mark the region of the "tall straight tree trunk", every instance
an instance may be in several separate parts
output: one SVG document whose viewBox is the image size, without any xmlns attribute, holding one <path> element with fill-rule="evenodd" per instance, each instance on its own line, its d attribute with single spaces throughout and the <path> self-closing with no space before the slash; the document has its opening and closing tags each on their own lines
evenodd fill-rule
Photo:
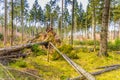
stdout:
<svg viewBox="0 0 120 80">
<path fill-rule="evenodd" d="M 116 36 L 115 31 L 116 33 L 115 26 L 115 21 L 114 24 L 114 31 L 113 40 L 115 40 Z"/>
<path fill-rule="evenodd" d="M 11 0 L 12 5 L 11 8 L 12 6 L 11 18 L 12 18 L 11 21 L 12 21 L 11 26 L 12 27 L 11 30 L 11 47 L 13 44 L 13 30 L 14 32 L 13 27 L 14 27 L 13 24 L 13 10 L 14 12 L 13 4 L 13 0 Z"/>
<path fill-rule="evenodd" d="M 24 2 L 24 0 L 21 0 L 21 21 L 22 33 L 22 41 L 23 43 L 24 34 L 24 30 L 23 19 L 23 15 L 24 9 L 23 11 L 24 6 L 23 8 Z"/>
<path fill-rule="evenodd" d="M 61 26 L 61 18 L 60 16 L 59 21 L 58 30 L 60 38 L 62 35 L 62 33 L 61 29 L 62 31 Z"/>
<path fill-rule="evenodd" d="M 62 11 L 61 22 L 61 33 L 62 31 L 61 35 L 62 41 L 63 39 L 64 34 L 63 31 L 64 31 L 63 26 L 63 0 L 62 1 Z"/>
<path fill-rule="evenodd" d="M 107 39 L 108 33 L 107 35 L 108 31 L 108 28 L 109 16 L 110 0 L 104 0 L 104 5 L 102 19 L 102 24 L 100 38 L 100 51 L 98 55 L 101 56 L 108 56 L 107 49 L 107 41 L 108 43 Z"/>
<path fill-rule="evenodd" d="M 65 26 L 64 29 L 65 27 L 64 33 L 65 31 L 65 38 L 67 38 L 67 23 L 65 21 Z"/>
<path fill-rule="evenodd" d="M 7 0 L 5 0 L 5 17 L 4 15 L 5 19 L 5 23 L 4 32 L 4 45 L 6 46 L 7 33 Z"/>
<path fill-rule="evenodd" d="M 71 45 L 73 45 L 73 41 L 74 37 L 73 38 L 74 28 L 74 0 L 73 0 L 72 7 L 72 23 L 71 36 Z"/>
<path fill-rule="evenodd" d="M 36 20 L 35 23 L 35 34 L 38 34 L 37 22 Z"/>
<path fill-rule="evenodd" d="M 0 33 L 4 34 L 4 32 L 3 21 L 0 23 L 2 32 Z"/>
<path fill-rule="evenodd" d="M 119 39 L 120 37 L 120 18 L 119 20 Z"/>
<path fill-rule="evenodd" d="M 86 17 L 86 34 L 85 35 L 88 40 L 88 20 Z M 87 17 L 87 15 L 85 16 Z"/>
<path fill-rule="evenodd" d="M 77 17 L 75 15 L 74 22 L 74 31 L 76 34 L 77 30 Z"/>
<path fill-rule="evenodd" d="M 113 40 L 117 39 L 116 38 L 116 32 L 115 27 L 116 29 L 116 23 L 114 19 L 114 29 Z M 115 4 L 116 4 L 114 0 L 113 6 L 114 4 L 114 10 L 115 8 Z M 115 16 L 114 14 L 113 16 Z"/>
<path fill-rule="evenodd" d="M 15 39 L 17 36 L 17 19 L 15 19 Z M 17 18 L 17 10 L 14 14 Z M 17 1 L 15 1 L 15 6 L 16 8 Z"/>
<path fill-rule="evenodd" d="M 96 19 L 95 6 L 95 1 L 93 0 L 93 15 L 92 19 L 93 17 L 92 22 L 93 30 L 93 34 L 94 46 L 94 52 L 96 49 L 96 34 L 95 36 L 96 32 Z"/>
</svg>

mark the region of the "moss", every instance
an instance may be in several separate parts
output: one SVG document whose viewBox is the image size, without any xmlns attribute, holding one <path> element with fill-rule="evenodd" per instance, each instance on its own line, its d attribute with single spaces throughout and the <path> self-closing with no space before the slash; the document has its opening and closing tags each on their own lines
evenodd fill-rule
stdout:
<svg viewBox="0 0 120 80">
<path fill-rule="evenodd" d="M 48 56 L 44 55 L 40 55 L 42 56 L 32 57 L 28 57 L 26 60 L 27 64 L 26 68 L 31 68 L 35 69 L 39 71 L 39 74 L 42 74 L 42 77 L 47 80 L 64 80 L 68 78 L 73 78 L 77 76 L 79 76 L 79 74 L 64 60 L 58 60 L 47 62 L 46 57 Z M 87 53 L 86 51 L 86 53 L 79 51 L 78 50 L 77 55 L 81 58 L 72 60 L 87 71 L 90 72 L 94 72 L 98 71 L 97 67 L 111 65 L 116 64 L 120 64 L 120 55 L 118 54 L 113 53 L 109 53 L 109 57 L 99 57 L 98 58 L 97 53 L 91 52 L 92 53 Z M 120 70 L 119 69 L 117 70 L 112 71 L 96 76 L 96 79 L 99 80 L 119 80 L 120 78 L 120 76 L 117 74 L 120 74 Z M 74 49 L 73 52 L 74 54 Z M 32 64 L 35 63 L 37 64 Z M 16 65 L 15 63 L 14 65 Z"/>
<path fill-rule="evenodd" d="M 13 62 L 10 64 L 15 67 L 15 66 L 18 67 L 23 68 L 27 67 L 27 63 L 22 59 L 17 60 L 19 61 Z"/>
</svg>

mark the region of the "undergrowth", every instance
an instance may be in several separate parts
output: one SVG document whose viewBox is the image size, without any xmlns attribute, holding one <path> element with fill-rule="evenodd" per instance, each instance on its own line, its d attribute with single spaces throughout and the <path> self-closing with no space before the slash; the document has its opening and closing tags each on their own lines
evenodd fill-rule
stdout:
<svg viewBox="0 0 120 80">
<path fill-rule="evenodd" d="M 66 80 L 68 78 L 73 78 L 79 76 L 79 74 L 64 60 L 50 60 L 50 62 L 47 62 L 47 56 L 45 55 L 39 55 L 41 56 L 31 57 L 33 56 L 27 57 L 27 59 L 25 61 L 27 65 L 27 66 L 23 68 L 29 69 L 27 68 L 35 70 L 37 70 L 41 76 L 42 73 L 42 77 L 46 80 Z M 106 66 L 116 64 L 120 64 L 120 55 L 118 54 L 113 53 L 109 53 L 109 56 L 107 57 L 98 57 L 97 55 L 97 51 L 96 53 L 92 52 L 90 53 L 86 52 L 86 53 L 79 50 L 77 56 L 78 54 L 79 59 L 72 59 L 73 61 L 83 68 L 88 72 L 95 72 L 99 70 L 95 68 L 102 66 Z M 120 78 L 120 76 L 117 75 L 120 74 L 120 70 L 119 69 L 117 70 L 112 70 L 114 71 L 104 73 L 100 75 L 96 76 L 96 80 L 119 80 Z M 13 64 L 15 68 L 20 65 L 17 64 Z M 75 50 L 70 47 L 70 48 L 67 49 L 71 49 L 75 52 L 77 50 Z M 63 50 L 64 51 L 63 47 L 61 50 Z M 65 52 L 70 52 L 68 51 L 67 51 Z M 67 50 L 66 48 L 65 50 Z M 19 68 L 21 68 L 20 66 Z"/>
<path fill-rule="evenodd" d="M 94 40 L 89 40 L 81 41 L 75 40 L 74 43 L 74 45 L 85 45 L 89 46 L 94 45 L 95 40 L 94 42 Z M 98 41 L 96 41 L 96 45 L 99 45 L 101 43 Z"/>
<path fill-rule="evenodd" d="M 3 34 L 0 33 L 0 40 L 3 40 Z"/>
<path fill-rule="evenodd" d="M 73 59 L 78 59 L 79 58 L 77 53 L 78 53 L 77 49 L 76 51 L 72 49 L 74 48 L 70 45 L 67 45 L 65 44 L 63 45 L 58 48 L 62 53 L 67 55 L 69 57 Z M 54 60 L 63 59 L 61 55 L 58 55 L 60 54 L 56 51 L 54 51 L 54 53 L 52 55 L 52 59 Z"/>
<path fill-rule="evenodd" d="M 113 42 L 109 42 L 108 45 L 108 49 L 111 51 L 119 51 L 120 49 L 120 39 L 118 38 Z"/>
<path fill-rule="evenodd" d="M 46 55 L 48 53 L 43 49 L 38 46 L 40 45 L 33 45 L 31 49 L 33 53 L 33 57 L 34 56 Z"/>
</svg>

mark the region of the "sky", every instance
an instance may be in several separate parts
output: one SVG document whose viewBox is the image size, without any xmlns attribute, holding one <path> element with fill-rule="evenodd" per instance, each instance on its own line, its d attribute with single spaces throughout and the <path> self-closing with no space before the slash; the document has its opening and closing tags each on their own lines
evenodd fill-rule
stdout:
<svg viewBox="0 0 120 80">
<path fill-rule="evenodd" d="M 45 5 L 51 0 L 38 0 L 38 2 L 41 6 L 43 10 L 45 6 Z M 88 0 L 77 0 L 79 4 L 81 2 L 83 5 L 84 10 L 86 10 L 87 4 L 88 4 Z M 30 8 L 31 8 L 35 0 L 28 0 L 28 1 Z M 61 5 L 60 5 L 62 0 L 60 0 L 59 4 L 60 6 L 61 8 Z M 67 7 L 70 8 L 72 7 Z"/>
<path fill-rule="evenodd" d="M 45 5 L 51 0 L 38 0 L 39 6 L 40 4 L 43 10 L 45 6 Z M 77 0 L 79 5 L 81 1 L 82 5 L 83 3 L 83 8 L 86 12 L 87 3 L 88 5 L 88 0 Z M 33 4 L 35 0 L 27 0 L 29 4 L 31 10 Z M 4 13 L 4 10 L 1 9 L 3 7 L 0 6 L 0 12 L 3 13 Z M 62 1 L 61 3 L 62 0 L 59 1 L 61 2 L 58 2 L 58 3 L 61 8 L 61 5 Z M 72 7 L 70 6 L 68 6 L 69 11 L 71 11 Z M 1 6 L 3 4 L 0 3 Z"/>
</svg>

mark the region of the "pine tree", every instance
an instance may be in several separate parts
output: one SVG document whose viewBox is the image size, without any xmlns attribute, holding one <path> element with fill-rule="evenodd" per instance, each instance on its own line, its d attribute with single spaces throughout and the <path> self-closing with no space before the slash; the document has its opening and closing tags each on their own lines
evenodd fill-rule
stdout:
<svg viewBox="0 0 120 80">
<path fill-rule="evenodd" d="M 13 19 L 14 13 L 13 15 L 14 9 L 13 4 L 13 0 L 11 0 L 11 5 L 12 3 L 11 7 L 12 11 L 11 12 L 11 19 L 12 17 L 11 22 L 12 20 L 11 24 L 12 22 L 11 28 L 12 26 L 11 31 L 11 47 L 13 45 L 14 39 L 13 32 L 14 32 Z"/>
<path fill-rule="evenodd" d="M 3 22 L 5 22 L 5 26 L 4 31 L 5 29 L 4 34 L 4 44 L 6 47 L 7 37 L 7 0 L 5 0 L 5 4 L 4 2 L 5 8 L 5 19 L 4 17 L 5 21 Z"/>
</svg>

